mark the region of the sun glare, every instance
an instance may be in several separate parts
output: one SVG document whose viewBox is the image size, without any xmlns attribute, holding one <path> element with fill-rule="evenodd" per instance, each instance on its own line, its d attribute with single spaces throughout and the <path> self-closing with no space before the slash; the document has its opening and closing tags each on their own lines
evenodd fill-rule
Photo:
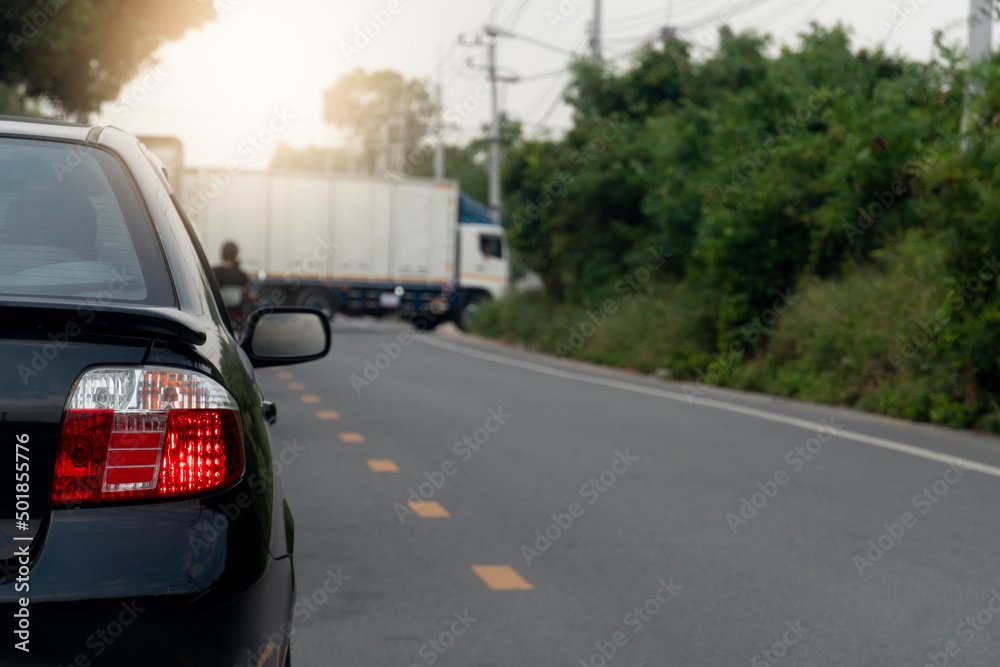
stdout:
<svg viewBox="0 0 1000 667">
<path fill-rule="evenodd" d="M 213 40 L 213 50 L 208 67 L 214 90 L 224 105 L 238 104 L 248 111 L 265 111 L 269 107 L 291 101 L 298 93 L 314 63 L 301 33 L 303 29 L 281 13 L 269 10 L 252 10 L 248 9 L 220 20 L 218 37 Z"/>
</svg>

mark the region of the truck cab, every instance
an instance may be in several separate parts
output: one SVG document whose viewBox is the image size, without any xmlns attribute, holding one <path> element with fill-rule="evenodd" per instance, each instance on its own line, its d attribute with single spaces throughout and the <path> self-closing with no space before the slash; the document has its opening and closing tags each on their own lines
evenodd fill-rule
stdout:
<svg viewBox="0 0 1000 667">
<path fill-rule="evenodd" d="M 483 300 L 500 298 L 506 291 L 509 279 L 509 250 L 503 228 L 495 224 L 461 222 L 458 226 L 458 267 L 455 284 L 461 286 L 464 298 L 456 317 L 461 324 L 466 323 Z"/>
</svg>

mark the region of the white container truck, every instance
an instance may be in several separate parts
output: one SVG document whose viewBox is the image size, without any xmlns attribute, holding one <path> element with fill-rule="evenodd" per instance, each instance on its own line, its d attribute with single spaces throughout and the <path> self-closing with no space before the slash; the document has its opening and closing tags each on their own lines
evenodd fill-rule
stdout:
<svg viewBox="0 0 1000 667">
<path fill-rule="evenodd" d="M 240 249 L 241 269 L 258 278 L 253 288 L 263 304 L 307 305 L 334 314 L 382 316 L 395 313 L 409 318 L 418 329 L 431 329 L 449 319 L 464 328 L 483 301 L 503 295 L 509 280 L 508 247 L 501 227 L 493 223 L 487 209 L 462 193 L 454 180 L 399 179 L 275 171 L 258 172 L 187 169 L 183 174 L 181 199 L 208 255 L 212 258 L 226 241 L 235 241 Z"/>
</svg>

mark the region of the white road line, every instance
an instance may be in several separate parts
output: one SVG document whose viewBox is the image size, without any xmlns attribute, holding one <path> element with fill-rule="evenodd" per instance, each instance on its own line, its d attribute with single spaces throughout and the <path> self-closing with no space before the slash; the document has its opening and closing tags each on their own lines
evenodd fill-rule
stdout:
<svg viewBox="0 0 1000 667">
<path fill-rule="evenodd" d="M 606 378 L 602 378 L 553 368 L 539 364 L 472 349 L 429 336 L 415 336 L 414 340 L 470 357 L 540 373 L 568 380 L 603 386 L 687 403 L 757 418 L 815 432 L 823 429 L 830 433 L 830 428 L 824 424 L 778 414 L 717 400 L 698 397 Z M 837 428 L 833 433 L 837 437 L 928 460 L 938 462 L 1000 478 L 1000 467 L 964 459 L 895 441 Z"/>
<path fill-rule="evenodd" d="M 337 319 L 337 324 L 346 324 L 354 328 L 376 332 L 401 331 L 405 331 L 405 328 L 400 330 L 400 327 L 380 322 L 376 320 L 364 320 L 352 317 L 348 318 L 341 318 Z"/>
</svg>

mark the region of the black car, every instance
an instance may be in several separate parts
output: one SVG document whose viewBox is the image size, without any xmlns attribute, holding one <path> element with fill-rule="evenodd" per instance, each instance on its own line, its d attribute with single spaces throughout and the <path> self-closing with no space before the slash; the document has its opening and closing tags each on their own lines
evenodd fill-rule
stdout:
<svg viewBox="0 0 1000 667">
<path fill-rule="evenodd" d="M 289 665 L 289 634 L 294 596 L 292 517 L 271 464 L 268 422 L 274 420 L 274 406 L 263 400 L 253 368 L 322 358 L 330 348 L 330 325 L 320 314 L 304 309 L 274 309 L 252 313 L 238 342 L 204 254 L 157 161 L 132 135 L 118 129 L 0 118 L 0 665 Z"/>
</svg>

